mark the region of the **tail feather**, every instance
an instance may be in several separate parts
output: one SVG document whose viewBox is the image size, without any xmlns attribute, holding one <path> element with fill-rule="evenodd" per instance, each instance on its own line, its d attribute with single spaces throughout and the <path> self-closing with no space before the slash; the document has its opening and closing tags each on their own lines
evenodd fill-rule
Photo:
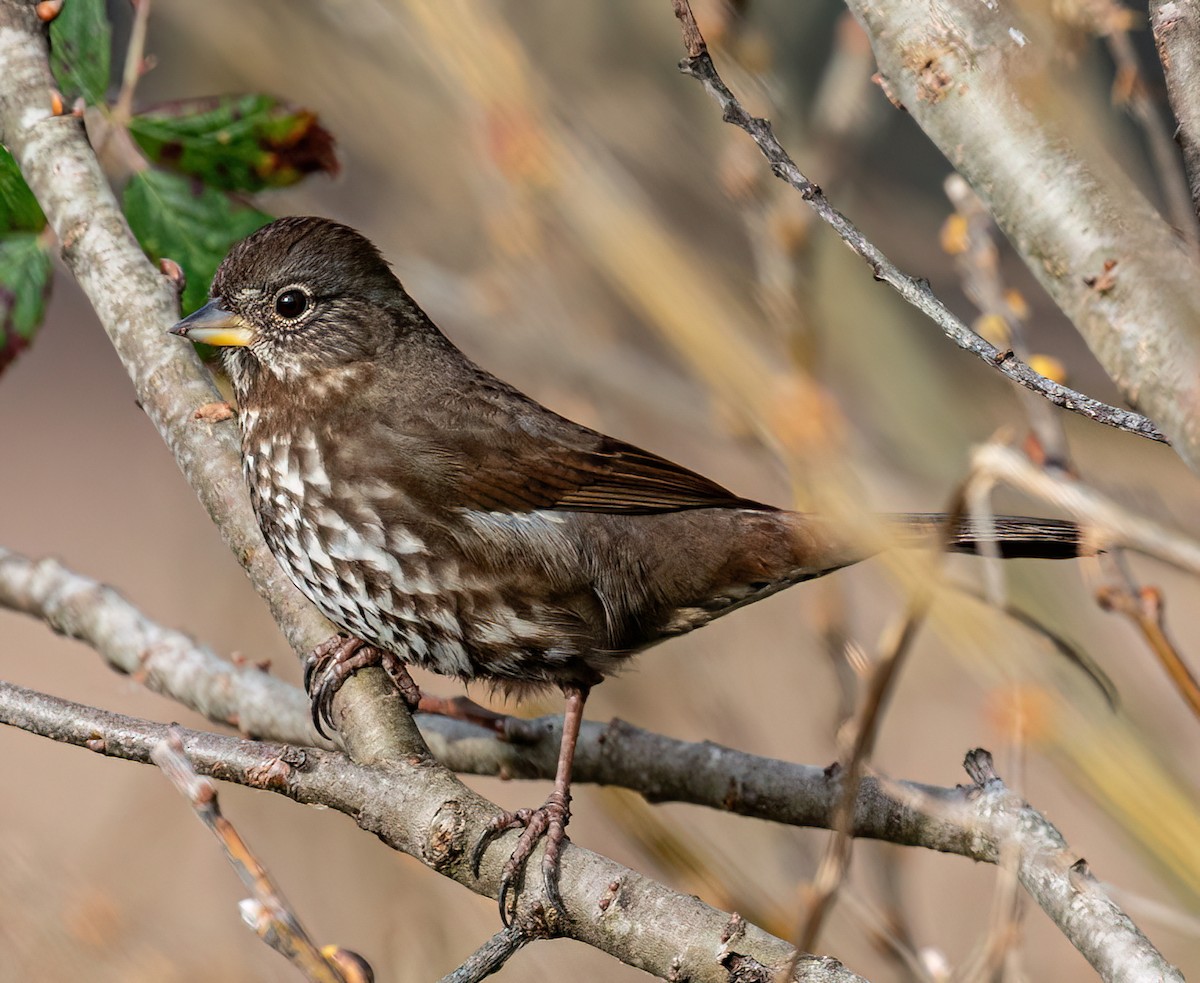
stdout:
<svg viewBox="0 0 1200 983">
<path fill-rule="evenodd" d="M 994 542 L 1000 555 L 1005 558 L 1067 559 L 1090 554 L 1096 551 L 1087 541 L 1080 526 L 1076 523 L 1064 520 L 1001 515 L 994 517 L 990 530 L 972 518 L 964 517 L 957 525 L 947 546 L 950 551 L 964 553 L 981 553 L 981 543 L 988 541 Z M 945 514 L 893 514 L 887 517 L 900 531 L 903 537 L 925 538 L 940 535 L 947 521 Z"/>
</svg>

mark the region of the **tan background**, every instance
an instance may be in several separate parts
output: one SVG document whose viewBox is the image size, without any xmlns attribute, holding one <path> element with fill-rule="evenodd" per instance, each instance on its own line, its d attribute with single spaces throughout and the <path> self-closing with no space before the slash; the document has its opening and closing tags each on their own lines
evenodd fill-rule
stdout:
<svg viewBox="0 0 1200 983">
<path fill-rule="evenodd" d="M 681 51 L 669 2 L 455 4 L 157 0 L 149 40 L 160 66 L 144 81 L 140 102 L 229 91 L 272 90 L 318 110 L 339 139 L 345 173 L 261 201 L 267 211 L 323 213 L 356 225 L 379 243 L 412 293 L 469 354 L 557 409 L 702 470 L 742 493 L 785 505 L 792 496 L 782 468 L 701 377 L 749 346 L 782 371 L 787 346 L 756 312 L 754 243 L 781 235 L 769 220 L 754 237 L 726 192 L 731 168 L 759 174 L 701 90 L 674 70 Z M 1046 720 L 1029 753 L 1024 787 L 1172 960 L 1186 968 L 1198 958 L 1195 844 L 1179 841 L 1195 805 L 1197 727 L 1126 625 L 1096 610 L 1078 565 L 1015 564 L 1012 593 L 1069 634 L 1119 683 L 1124 707 L 1108 717 L 1076 676 L 1015 630 L 957 611 L 949 628 L 923 631 L 883 727 L 876 764 L 896 777 L 953 785 L 968 747 L 1005 748 L 1003 709 L 1012 680 L 1057 693 L 1082 712 Z M 292 970 L 239 923 L 240 887 L 209 836 L 157 772 L 7 730 L 0 738 L 0 980 L 294 980 Z M 46 326 L 34 347 L 0 379 L 0 543 L 36 556 L 51 555 L 120 589 L 153 619 L 187 630 L 222 652 L 272 659 L 278 675 L 298 681 L 298 666 L 135 404 L 126 377 L 77 289 L 60 271 Z M 813 230 L 803 296 L 816 330 L 816 371 L 847 419 L 843 452 L 867 506 L 892 510 L 939 508 L 965 470 L 969 448 L 1002 425 L 1023 428 L 1022 407 L 1002 382 L 907 310 L 824 230 Z M 853 636 L 870 653 L 903 597 L 879 562 L 780 596 L 644 656 L 634 670 L 597 690 L 588 714 L 794 760 L 823 764 L 835 758 L 836 679 L 815 627 L 836 595 L 844 599 Z M 346 817 L 223 786 L 223 808 L 267 863 L 315 937 L 364 952 L 383 981 L 429 981 L 450 970 L 498 926 L 495 907 L 360 833 Z M 811 874 L 827 837 L 682 806 L 655 807 L 650 815 L 705 867 L 673 865 L 634 836 L 642 813 L 628 795 L 578 788 L 572 838 L 716 903 L 765 918 L 781 933 L 798 920 L 798 885 Z M 932 279 L 959 312 L 972 316 L 936 237 L 947 208 L 937 189 L 948 167 L 875 89 L 850 157 L 811 176 L 904 267 Z M 891 865 L 917 941 L 958 964 L 985 935 L 996 871 L 961 859 L 867 843 L 858 845 L 851 887 L 826 931 L 821 948 L 877 982 L 901 977 L 873 943 L 882 871 Z M 24 618 L 0 614 L 0 672 L 5 679 L 122 712 L 204 727 L 198 718 L 102 667 L 95 655 Z M 722 292 L 747 320 L 714 325 L 727 350 L 673 344 L 652 303 L 678 289 L 642 238 L 606 244 L 578 188 L 551 147 L 567 145 L 584 171 L 611 179 L 618 201 L 678 245 L 671 254 L 697 283 Z M 779 130 L 803 167 L 822 153 L 804 128 L 833 43 L 837 3 L 754 4 L 750 38 L 773 80 Z M 1066 422 L 1081 473 L 1121 501 L 1196 533 L 1197 482 L 1165 448 L 1073 419 Z M 1096 131 L 1144 188 L 1150 186 L 1135 130 L 1106 103 L 1107 64 L 1083 43 L 1071 71 Z M 500 978 L 634 980 L 642 976 L 577 943 L 532 945 Z M 1036 345 L 1067 360 L 1078 388 L 1115 399 L 1111 385 L 1009 257 L 1005 270 L 1033 304 Z M 1021 944 L 1029 979 L 1088 980 L 1092 971 L 1034 907 Z M 1172 627 L 1185 652 L 1195 651 L 1197 586 L 1147 563 L 1135 569 L 1168 591 Z M 546 787 L 471 780 L 505 805 L 540 803 Z M 1155 800 L 1135 750 L 1170 775 L 1187 808 Z M 644 270 L 646 285 L 619 284 L 617 250 Z M 826 436 L 829 420 L 798 412 L 782 424 Z M 1115 784 L 1103 791 L 1078 776 L 1095 763 Z M 421 680 L 440 692 L 457 692 L 456 683 Z M 785 203 L 775 222 L 797 222 Z"/>
</svg>

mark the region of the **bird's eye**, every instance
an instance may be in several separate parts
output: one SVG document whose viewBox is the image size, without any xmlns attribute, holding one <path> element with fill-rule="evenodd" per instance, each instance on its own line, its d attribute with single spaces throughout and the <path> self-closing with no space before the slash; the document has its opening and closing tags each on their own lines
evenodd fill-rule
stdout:
<svg viewBox="0 0 1200 983">
<path fill-rule="evenodd" d="M 295 288 L 289 288 L 278 294 L 275 299 L 275 311 L 279 316 L 289 320 L 298 319 L 309 307 L 309 298 L 302 290 Z"/>
</svg>

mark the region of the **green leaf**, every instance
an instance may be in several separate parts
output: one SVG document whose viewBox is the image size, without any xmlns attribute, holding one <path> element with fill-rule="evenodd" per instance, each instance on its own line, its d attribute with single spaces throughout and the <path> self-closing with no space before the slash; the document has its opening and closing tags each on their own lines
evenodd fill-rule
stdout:
<svg viewBox="0 0 1200 983">
<path fill-rule="evenodd" d="M 182 298 L 183 314 L 188 314 L 205 304 L 210 283 L 218 265 L 233 244 L 271 220 L 270 216 L 253 208 L 235 203 L 227 194 L 180 176 L 148 168 L 134 175 L 124 191 L 123 209 L 131 228 L 145 252 L 154 262 L 169 257 L 181 266 L 186 276 L 186 287 Z"/>
<path fill-rule="evenodd" d="M 0 236 L 0 372 L 4 369 L 32 340 L 43 319 L 51 281 L 52 261 L 50 252 L 36 232 L 16 232 Z"/>
<path fill-rule="evenodd" d="M 104 104 L 110 76 L 111 26 L 106 15 L 104 0 L 65 0 L 61 11 L 49 26 L 51 68 L 68 107 L 81 95 L 89 105 Z"/>
<path fill-rule="evenodd" d="M 25 183 L 15 159 L 7 149 L 0 147 L 0 232 L 18 231 L 39 233 L 45 226 L 46 220 L 33 194 Z"/>
<path fill-rule="evenodd" d="M 168 103 L 133 117 L 129 130 L 138 144 L 152 161 L 201 179 L 206 183 L 229 190 L 254 191 L 293 184 L 312 172 L 338 173 L 339 168 L 332 135 L 318 123 L 316 114 L 261 93 Z"/>
</svg>

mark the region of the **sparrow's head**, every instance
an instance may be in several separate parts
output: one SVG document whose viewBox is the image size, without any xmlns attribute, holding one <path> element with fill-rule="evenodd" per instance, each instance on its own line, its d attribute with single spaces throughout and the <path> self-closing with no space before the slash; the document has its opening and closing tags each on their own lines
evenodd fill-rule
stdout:
<svg viewBox="0 0 1200 983">
<path fill-rule="evenodd" d="M 171 333 L 224 349 L 226 364 L 236 389 L 242 390 L 263 372 L 288 385 L 357 362 L 375 360 L 392 349 L 405 336 L 428 323 L 372 243 L 351 228 L 319 217 L 290 217 L 271 222 L 234 246 L 220 265 L 212 282 L 209 303 L 172 327 Z"/>
</svg>

